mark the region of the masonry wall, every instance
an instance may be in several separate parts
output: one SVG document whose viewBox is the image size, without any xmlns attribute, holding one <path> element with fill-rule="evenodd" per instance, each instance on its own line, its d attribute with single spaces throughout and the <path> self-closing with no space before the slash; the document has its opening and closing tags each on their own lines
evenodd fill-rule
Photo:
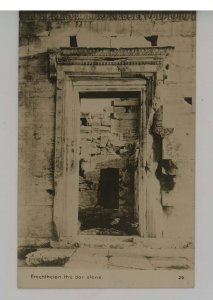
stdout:
<svg viewBox="0 0 213 300">
<path fill-rule="evenodd" d="M 70 47 L 70 36 L 76 35 L 78 47 L 147 47 L 151 46 L 145 37 L 152 35 L 158 35 L 157 46 L 175 46 L 175 52 L 170 60 L 160 96 L 163 106 L 163 125 L 168 128 L 174 128 L 174 132 L 163 144 L 163 159 L 172 159 L 177 168 L 174 188 L 168 193 L 162 190 L 163 236 L 167 238 L 193 238 L 194 223 L 193 219 L 194 213 L 194 145 L 195 73 L 195 26 L 194 15 L 190 13 L 179 14 L 175 13 L 163 16 L 141 13 L 121 19 L 119 13 L 110 14 L 110 19 L 90 12 L 87 18 L 77 19 L 72 13 L 52 14 L 32 13 L 22 13 L 20 17 L 19 104 L 19 238 L 50 238 L 54 235 L 54 231 L 52 219 L 53 213 L 54 185 L 54 141 L 55 119 L 55 85 L 49 81 L 48 70 L 49 65 L 47 52 L 48 48 L 61 47 Z"/>
<path fill-rule="evenodd" d="M 138 139 L 139 137 L 138 130 L 139 118 L 140 114 L 138 112 L 139 99 L 135 98 L 128 98 L 122 99 L 118 98 L 107 102 L 109 104 L 102 109 L 101 108 L 99 113 L 81 112 L 80 139 L 80 151 L 79 194 L 79 217 L 82 227 L 86 226 L 85 222 L 88 218 L 92 220 L 101 213 L 103 214 L 100 196 L 100 175 L 102 169 L 111 168 L 117 168 L 119 175 L 119 211 L 110 210 L 106 212 L 110 216 L 101 216 L 108 219 L 108 225 L 112 219 L 117 217 L 125 219 L 129 222 L 139 222 L 133 214 L 135 209 L 134 179 L 138 164 L 136 154 L 139 147 Z M 97 106 L 101 103 L 102 99 L 96 99 Z M 100 227 L 100 221 L 92 226 Z"/>
</svg>

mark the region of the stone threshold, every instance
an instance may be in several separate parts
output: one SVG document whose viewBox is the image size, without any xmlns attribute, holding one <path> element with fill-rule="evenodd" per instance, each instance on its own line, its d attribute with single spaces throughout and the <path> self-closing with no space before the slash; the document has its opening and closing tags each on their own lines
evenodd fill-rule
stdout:
<svg viewBox="0 0 213 300">
<path fill-rule="evenodd" d="M 70 248 L 70 249 L 82 247 L 87 247 L 102 248 L 106 247 L 119 248 L 127 248 L 134 245 L 140 245 L 147 248 L 158 249 L 194 249 L 195 247 L 193 238 L 182 238 L 178 239 L 160 238 L 145 238 L 138 236 L 111 236 L 79 235 L 74 238 L 62 238 L 59 240 L 55 240 L 48 238 L 38 239 L 36 238 L 20 239 L 18 248 L 23 248 L 31 247 L 36 248 L 60 248 L 65 249 Z"/>
</svg>

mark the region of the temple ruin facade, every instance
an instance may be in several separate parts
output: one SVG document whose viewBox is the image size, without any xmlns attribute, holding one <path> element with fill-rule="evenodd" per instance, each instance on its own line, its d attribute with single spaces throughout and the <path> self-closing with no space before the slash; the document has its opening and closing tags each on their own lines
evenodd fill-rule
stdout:
<svg viewBox="0 0 213 300">
<path fill-rule="evenodd" d="M 129 237 L 137 239 L 169 240 L 188 246 L 194 244 L 194 166 L 195 152 L 194 148 L 195 96 L 195 13 L 190 12 L 35 12 L 21 12 L 20 17 L 19 104 L 19 246 L 52 244 L 58 247 L 65 247 L 84 241 L 87 237 L 99 238 L 103 236 L 113 236 L 113 240 Z"/>
</svg>

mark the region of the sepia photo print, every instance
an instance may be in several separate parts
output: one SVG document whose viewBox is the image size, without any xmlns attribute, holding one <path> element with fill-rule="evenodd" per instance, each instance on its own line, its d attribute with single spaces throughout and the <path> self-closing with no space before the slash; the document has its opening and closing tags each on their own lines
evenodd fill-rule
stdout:
<svg viewBox="0 0 213 300">
<path fill-rule="evenodd" d="M 195 70 L 196 12 L 171 11 L 25 11 L 19 13 L 19 136 L 18 207 L 18 287 L 23 288 L 79 288 L 98 287 L 102 288 L 193 287 L 194 281 L 194 215 L 195 119 Z"/>
</svg>

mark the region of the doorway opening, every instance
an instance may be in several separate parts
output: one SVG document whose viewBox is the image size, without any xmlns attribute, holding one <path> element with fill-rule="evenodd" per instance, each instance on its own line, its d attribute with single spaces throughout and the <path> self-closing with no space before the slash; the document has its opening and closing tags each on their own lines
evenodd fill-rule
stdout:
<svg viewBox="0 0 213 300">
<path fill-rule="evenodd" d="M 138 205 L 136 197 L 137 193 L 137 187 L 135 183 L 137 175 L 138 165 L 140 110 L 140 93 L 122 91 L 102 92 L 90 92 L 80 93 L 80 138 L 79 161 L 79 196 L 78 215 L 80 234 L 97 235 L 138 235 Z"/>
<path fill-rule="evenodd" d="M 100 178 L 100 205 L 104 208 L 115 209 L 119 209 L 119 169 L 117 168 L 108 168 L 106 169 L 101 169 Z"/>
</svg>

